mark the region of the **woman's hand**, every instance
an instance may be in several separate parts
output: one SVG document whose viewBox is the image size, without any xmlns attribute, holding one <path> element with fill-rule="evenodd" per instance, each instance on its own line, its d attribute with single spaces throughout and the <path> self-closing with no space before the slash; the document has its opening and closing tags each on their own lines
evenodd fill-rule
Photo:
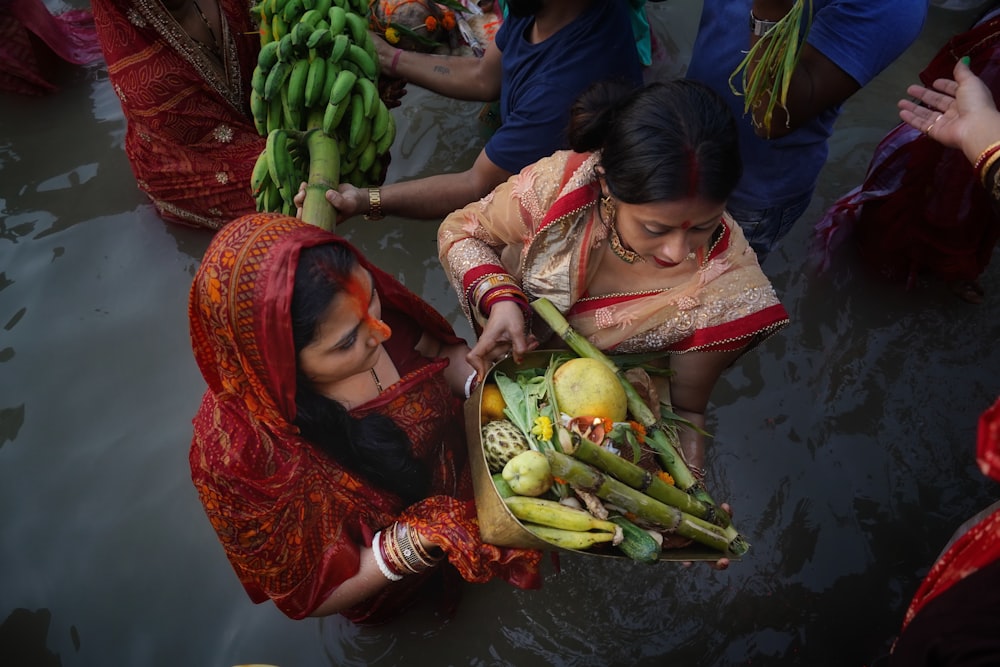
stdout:
<svg viewBox="0 0 1000 667">
<path fill-rule="evenodd" d="M 938 79 L 933 84 L 933 90 L 917 84 L 908 87 L 907 94 L 920 101 L 922 105 L 908 99 L 900 100 L 898 104 L 900 118 L 909 125 L 948 147 L 961 149 L 972 164 L 985 148 L 1000 138 L 1000 115 L 995 106 L 991 92 L 984 82 L 971 71 L 965 62 L 959 61 L 954 68 L 955 79 Z"/>
<path fill-rule="evenodd" d="M 525 318 L 521 308 L 515 301 L 500 301 L 493 305 L 485 327 L 476 344 L 467 356 L 467 360 L 476 371 L 479 381 L 483 380 L 491 365 L 509 353 L 513 354 L 515 361 L 519 363 L 524 354 L 537 346 L 537 342 L 533 337 L 525 336 Z"/>
<path fill-rule="evenodd" d="M 337 212 L 337 225 L 358 214 L 367 212 L 368 200 L 367 190 L 361 189 L 347 183 L 341 183 L 337 190 L 330 189 L 326 191 L 325 198 Z M 307 184 L 303 182 L 293 199 L 296 209 L 296 217 L 302 219 L 302 208 L 305 200 Z"/>
</svg>

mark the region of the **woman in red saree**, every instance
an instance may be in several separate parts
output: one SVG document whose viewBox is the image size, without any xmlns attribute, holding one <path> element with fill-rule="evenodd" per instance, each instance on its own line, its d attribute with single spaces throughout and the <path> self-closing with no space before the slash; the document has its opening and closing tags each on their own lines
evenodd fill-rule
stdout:
<svg viewBox="0 0 1000 667">
<path fill-rule="evenodd" d="M 379 623 L 401 611 L 433 582 L 455 582 L 455 577 L 430 577 L 435 572 L 481 583 L 498 576 L 521 588 L 538 588 L 540 552 L 496 547 L 480 541 L 466 453 L 460 396 L 470 367 L 463 361 L 468 348 L 439 314 L 396 280 L 369 263 L 345 241 L 317 227 L 277 214 L 258 214 L 234 220 L 213 238 L 193 283 L 189 307 L 194 354 L 208 386 L 195 421 L 190 458 L 193 482 L 231 563 L 253 601 L 271 600 L 292 619 L 339 612 L 356 623 Z M 402 568 L 385 535 L 407 534 L 429 565 L 447 557 L 439 567 Z"/>
<path fill-rule="evenodd" d="M 480 373 L 504 353 L 522 354 L 531 344 L 524 325 L 540 326 L 532 320 L 529 299 L 546 297 L 566 316 L 572 326 L 600 349 L 617 353 L 661 353 L 673 372 L 668 385 L 659 387 L 661 396 L 669 396 L 676 412 L 703 429 L 709 396 L 720 374 L 747 350 L 786 325 L 789 318 L 737 225 L 725 212 L 725 203 L 741 172 L 735 123 L 723 100 L 701 84 L 682 80 L 635 89 L 602 83 L 581 96 L 573 108 L 569 136 L 574 151 L 562 151 L 529 166 L 483 199 L 449 215 L 438 230 L 439 255 L 471 323 L 482 333 L 469 358 Z M 689 466 L 704 466 L 704 432 L 682 428 L 681 445 Z M 541 340 L 549 348 L 556 342 Z"/>
<path fill-rule="evenodd" d="M 92 5 L 98 32 L 112 84 L 120 100 L 127 125 L 125 149 L 138 184 L 167 221 L 216 230 L 236 217 L 256 211 L 250 188 L 250 172 L 266 141 L 255 130 L 249 108 L 250 81 L 260 47 L 260 38 L 247 3 L 240 0 L 93 0 Z"/>
</svg>

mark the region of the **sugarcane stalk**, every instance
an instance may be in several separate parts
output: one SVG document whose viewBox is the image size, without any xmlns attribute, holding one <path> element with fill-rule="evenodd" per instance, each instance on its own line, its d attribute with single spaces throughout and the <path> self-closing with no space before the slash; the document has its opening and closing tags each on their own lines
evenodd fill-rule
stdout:
<svg viewBox="0 0 1000 667">
<path fill-rule="evenodd" d="M 320 129 L 314 128 L 307 131 L 305 141 L 309 156 L 309 173 L 302 213 L 302 220 L 320 227 L 331 232 L 337 224 L 337 211 L 325 198 L 326 191 L 337 187 L 340 177 L 340 154 L 336 139 L 328 136 Z"/>
<path fill-rule="evenodd" d="M 678 488 L 669 484 L 654 474 L 576 434 L 572 434 L 571 438 L 562 441 L 562 448 L 565 453 L 596 468 L 635 489 L 653 498 L 694 516 L 722 527 L 728 527 L 731 523 L 730 517 L 724 512 L 718 512 L 714 505 L 707 504 Z"/>
<path fill-rule="evenodd" d="M 548 459 L 553 476 L 561 478 L 572 485 L 593 493 L 607 502 L 628 511 L 643 520 L 659 526 L 663 529 L 735 557 L 743 556 L 750 547 L 732 527 L 722 528 L 651 497 L 621 482 L 593 467 L 568 455 L 549 450 L 544 453 Z"/>
<path fill-rule="evenodd" d="M 625 376 L 623 371 L 604 353 L 572 328 L 566 319 L 548 299 L 540 298 L 531 302 L 531 306 L 555 332 L 580 356 L 600 361 L 615 373 L 626 394 L 629 412 L 635 420 L 647 428 L 646 441 L 657 451 L 658 457 L 665 470 L 673 477 L 678 488 L 693 495 L 705 504 L 718 507 L 702 484 L 692 473 L 674 445 L 670 441 L 657 417 Z M 718 512 L 723 513 L 720 507 Z"/>
</svg>

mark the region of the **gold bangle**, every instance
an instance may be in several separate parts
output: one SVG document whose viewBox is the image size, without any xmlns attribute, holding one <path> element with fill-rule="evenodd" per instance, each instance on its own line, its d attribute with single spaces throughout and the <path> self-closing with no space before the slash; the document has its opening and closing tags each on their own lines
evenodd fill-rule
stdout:
<svg viewBox="0 0 1000 667">
<path fill-rule="evenodd" d="M 363 219 L 370 221 L 376 221 L 380 220 L 384 217 L 381 204 L 380 188 L 376 187 L 368 188 L 369 210 Z"/>
<path fill-rule="evenodd" d="M 981 182 L 984 188 L 987 188 L 987 177 L 991 168 L 1000 157 L 1000 150 L 997 150 L 982 163 L 980 173 L 979 173 Z"/>
</svg>

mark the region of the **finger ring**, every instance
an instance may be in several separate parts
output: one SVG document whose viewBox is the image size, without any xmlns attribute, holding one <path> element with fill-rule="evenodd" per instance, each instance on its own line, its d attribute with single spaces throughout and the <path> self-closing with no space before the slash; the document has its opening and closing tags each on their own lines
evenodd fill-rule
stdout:
<svg viewBox="0 0 1000 667">
<path fill-rule="evenodd" d="M 929 135 L 936 122 L 944 115 L 939 113 L 937 117 L 930 123 L 926 129 L 925 128 L 924 134 Z"/>
</svg>

